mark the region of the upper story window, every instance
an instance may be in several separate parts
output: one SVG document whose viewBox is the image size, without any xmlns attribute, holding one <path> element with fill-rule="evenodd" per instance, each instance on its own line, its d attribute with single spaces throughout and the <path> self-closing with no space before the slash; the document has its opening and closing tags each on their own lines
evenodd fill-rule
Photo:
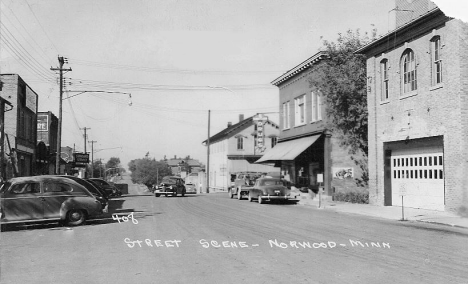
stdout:
<svg viewBox="0 0 468 284">
<path fill-rule="evenodd" d="M 290 124 L 289 113 L 290 101 L 283 103 L 283 109 L 282 113 L 283 119 L 283 129 L 288 129 L 290 128 Z"/>
<path fill-rule="evenodd" d="M 414 53 L 411 49 L 407 49 L 409 50 L 405 51 L 402 57 L 401 64 L 402 62 L 402 68 L 401 73 L 403 77 L 403 93 L 406 93 L 417 90 L 417 77 L 415 57 Z"/>
<path fill-rule="evenodd" d="M 388 61 L 387 59 L 383 59 L 380 64 L 381 84 L 381 100 L 384 101 L 388 100 L 389 96 L 389 90 L 388 67 Z"/>
<path fill-rule="evenodd" d="M 305 95 L 301 95 L 301 96 L 295 99 L 295 126 L 305 124 L 305 117 L 306 113 L 305 106 L 306 97 Z"/>
<path fill-rule="evenodd" d="M 275 148 L 274 147 L 277 143 L 277 139 L 279 139 L 275 136 L 273 137 L 271 137 L 271 148 Z"/>
<path fill-rule="evenodd" d="M 322 100 L 321 95 L 317 92 L 313 92 L 311 93 L 312 109 L 312 122 L 322 120 Z"/>
<path fill-rule="evenodd" d="M 435 37 L 431 40 L 432 71 L 432 85 L 436 85 L 442 83 L 442 70 L 441 49 L 441 41 L 439 36 Z"/>
<path fill-rule="evenodd" d="M 244 137 L 240 136 L 241 137 L 237 137 L 237 150 L 243 150 L 244 148 Z"/>
</svg>

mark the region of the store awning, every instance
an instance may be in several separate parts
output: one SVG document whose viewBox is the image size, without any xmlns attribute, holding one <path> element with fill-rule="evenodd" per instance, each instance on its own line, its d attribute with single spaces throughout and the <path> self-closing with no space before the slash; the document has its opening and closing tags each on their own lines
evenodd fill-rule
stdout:
<svg viewBox="0 0 468 284">
<path fill-rule="evenodd" d="M 277 144 L 274 148 L 268 150 L 256 163 L 274 163 L 278 161 L 289 160 L 293 160 L 304 151 L 313 144 L 314 144 L 321 135 L 322 134 L 318 134 L 313 136 L 301 138 L 289 141 L 282 142 Z"/>
</svg>

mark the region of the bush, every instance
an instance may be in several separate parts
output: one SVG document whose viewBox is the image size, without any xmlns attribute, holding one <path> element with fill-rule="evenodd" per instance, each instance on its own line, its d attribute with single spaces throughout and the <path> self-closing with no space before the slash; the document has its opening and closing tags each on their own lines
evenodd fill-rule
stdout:
<svg viewBox="0 0 468 284">
<path fill-rule="evenodd" d="M 350 191 L 352 192 L 340 192 L 334 193 L 333 197 L 334 197 L 333 201 L 340 201 L 354 203 L 364 204 L 368 204 L 369 202 L 369 193 L 367 192 L 356 192 Z"/>
</svg>

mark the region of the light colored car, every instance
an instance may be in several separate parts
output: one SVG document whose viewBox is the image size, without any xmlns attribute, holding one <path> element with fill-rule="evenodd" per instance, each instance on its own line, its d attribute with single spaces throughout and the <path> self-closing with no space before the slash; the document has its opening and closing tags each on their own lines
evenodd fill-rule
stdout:
<svg viewBox="0 0 468 284">
<path fill-rule="evenodd" d="M 290 194 L 290 190 L 284 185 L 284 181 L 279 178 L 270 178 L 264 177 L 266 178 L 261 178 L 257 179 L 253 187 L 249 188 L 248 196 L 248 200 L 252 202 L 256 198 L 261 205 L 264 201 L 279 200 L 287 200 L 291 198 Z"/>
<path fill-rule="evenodd" d="M 46 221 L 54 221 L 64 222 L 70 225 L 75 226 L 83 224 L 88 218 L 97 216 L 103 213 L 103 209 L 100 201 L 98 200 L 82 185 L 73 180 L 58 176 L 45 176 L 40 176 L 22 177 L 14 178 L 4 183 L 0 189 L 0 209 L 1 213 L 0 224 Z"/>
<path fill-rule="evenodd" d="M 195 194 L 197 193 L 197 189 L 195 184 L 189 183 L 187 184 L 185 184 L 186 193 L 189 194 Z"/>
</svg>

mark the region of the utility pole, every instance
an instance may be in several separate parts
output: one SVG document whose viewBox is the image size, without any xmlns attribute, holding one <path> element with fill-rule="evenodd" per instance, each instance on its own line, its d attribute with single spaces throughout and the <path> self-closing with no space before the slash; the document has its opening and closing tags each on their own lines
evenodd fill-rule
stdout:
<svg viewBox="0 0 468 284">
<path fill-rule="evenodd" d="M 91 128 L 83 127 L 85 128 L 80 128 L 80 130 L 84 130 L 84 153 L 86 154 L 87 152 L 86 147 L 87 133 L 86 133 L 88 129 L 92 129 Z"/>
<path fill-rule="evenodd" d="M 93 147 L 94 143 L 98 142 L 96 141 L 88 141 L 88 143 L 91 143 L 91 177 L 94 178 L 94 165 L 93 160 L 94 162 L 93 155 L 94 152 Z"/>
<path fill-rule="evenodd" d="M 60 88 L 59 93 L 60 91 L 59 102 L 59 113 L 57 141 L 56 162 L 55 173 L 58 174 L 60 173 L 60 165 L 61 147 L 62 125 L 62 111 L 63 89 L 63 71 L 73 71 L 71 70 L 73 69 L 69 68 L 64 69 L 63 66 L 65 62 L 65 61 L 64 57 L 58 57 L 59 64 L 59 68 L 49 68 L 53 71 L 59 71 L 60 77 L 59 76 L 60 84 Z"/>
<path fill-rule="evenodd" d="M 209 173 L 210 155 L 210 112 L 212 111 L 208 110 L 208 130 L 207 147 L 207 154 L 206 177 L 207 180 L 206 183 L 207 184 L 206 193 L 209 193 Z"/>
</svg>

